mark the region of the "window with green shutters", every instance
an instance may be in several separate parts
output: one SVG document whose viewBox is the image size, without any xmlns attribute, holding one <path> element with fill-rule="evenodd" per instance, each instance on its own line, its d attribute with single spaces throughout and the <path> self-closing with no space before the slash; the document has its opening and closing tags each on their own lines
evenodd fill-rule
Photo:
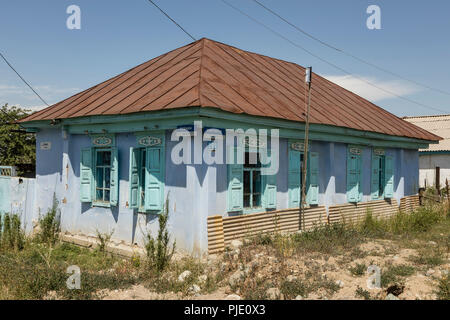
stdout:
<svg viewBox="0 0 450 320">
<path fill-rule="evenodd" d="M 164 197 L 164 189 L 165 183 L 164 179 L 165 173 L 165 157 L 164 138 L 163 134 L 152 134 L 150 135 L 138 136 L 138 144 L 141 146 L 137 148 L 130 148 L 129 191 L 129 207 L 135 209 L 141 212 L 159 212 L 163 209 Z"/>
<path fill-rule="evenodd" d="M 384 150 L 374 149 L 372 154 L 371 187 L 371 199 L 374 200 L 382 199 L 386 198 L 389 199 L 393 197 L 393 157 L 385 155 Z"/>
<path fill-rule="evenodd" d="M 353 146 L 349 146 L 347 154 L 347 201 L 352 203 L 356 203 L 362 201 L 363 192 L 362 187 L 362 174 L 361 170 L 362 164 L 362 148 Z"/>
<path fill-rule="evenodd" d="M 277 186 L 276 175 L 262 175 L 261 169 L 265 166 L 261 162 L 260 154 L 257 150 L 241 147 L 234 147 L 234 164 L 230 164 L 229 160 L 227 165 L 228 175 L 227 208 L 228 212 L 241 212 L 246 213 L 255 212 L 259 210 L 267 210 L 276 209 L 277 199 Z M 243 164 L 239 164 L 237 160 L 239 152 L 242 153 Z M 252 157 L 256 158 L 256 163 L 249 163 Z M 270 156 L 270 150 L 267 150 L 268 155 Z"/>
<path fill-rule="evenodd" d="M 90 148 L 86 148 L 81 150 L 80 177 L 80 198 L 81 202 L 89 202 L 96 206 L 117 206 L 118 204 L 119 193 L 118 164 L 118 156 L 117 149 L 113 147 L 101 148 L 94 147 Z"/>
<path fill-rule="evenodd" d="M 290 141 L 288 148 L 288 188 L 289 208 L 300 208 L 301 202 L 302 171 L 304 162 L 304 147 L 303 142 L 295 141 Z M 306 205 L 319 205 L 319 153 L 315 152 L 308 152 L 309 158 L 307 166 L 306 187 Z"/>
</svg>

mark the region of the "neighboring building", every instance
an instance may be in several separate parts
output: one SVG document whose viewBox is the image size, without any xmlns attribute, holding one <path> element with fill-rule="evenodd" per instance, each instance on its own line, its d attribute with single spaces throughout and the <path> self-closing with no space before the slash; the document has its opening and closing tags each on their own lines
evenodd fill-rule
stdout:
<svg viewBox="0 0 450 320">
<path fill-rule="evenodd" d="M 95 231 L 108 232 L 114 230 L 113 238 L 141 245 L 146 230 L 157 230 L 157 213 L 163 210 L 165 199 L 169 198 L 170 230 L 177 240 L 178 247 L 192 251 L 204 252 L 207 247 L 207 217 L 214 215 L 229 216 L 299 207 L 304 144 L 305 68 L 292 63 L 249 52 L 207 39 L 202 39 L 146 62 L 128 71 L 25 118 L 20 124 L 37 135 L 36 186 L 36 208 L 43 212 L 51 206 L 53 194 L 60 200 L 62 216 L 61 229 L 75 234 L 95 235 Z M 395 116 L 353 93 L 342 88 L 314 73 L 312 81 L 310 141 L 310 158 L 308 162 L 307 201 L 310 207 L 384 200 L 398 200 L 418 192 L 418 151 L 441 138 Z M 203 151 L 191 146 L 197 164 L 174 163 L 171 156 L 180 152 L 178 142 L 170 139 L 175 128 L 186 128 L 190 133 L 195 121 L 202 121 L 203 128 L 217 128 L 219 133 L 227 129 L 279 129 L 279 170 L 273 175 L 262 175 L 263 164 L 207 164 L 201 161 Z M 244 150 L 247 159 L 253 151 L 252 145 L 276 154 L 271 142 L 215 138 L 215 142 L 203 141 L 205 152 L 215 151 L 214 155 L 220 155 L 220 143 L 224 141 L 228 150 Z"/>
<path fill-rule="evenodd" d="M 437 144 L 430 145 L 429 148 L 419 149 L 419 181 L 421 187 L 430 187 L 439 185 L 440 189 L 444 187 L 447 178 L 450 184 L 450 115 L 438 115 L 434 116 L 403 117 L 403 119 L 430 132 L 442 137 L 444 139 Z"/>
</svg>

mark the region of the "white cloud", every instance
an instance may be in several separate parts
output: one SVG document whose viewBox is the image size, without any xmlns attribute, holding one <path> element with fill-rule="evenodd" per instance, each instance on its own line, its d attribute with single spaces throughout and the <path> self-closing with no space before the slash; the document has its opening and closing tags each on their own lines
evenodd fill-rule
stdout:
<svg viewBox="0 0 450 320">
<path fill-rule="evenodd" d="M 384 81 L 371 77 L 357 75 L 356 77 L 349 75 L 344 76 L 336 75 L 324 75 L 325 78 L 341 86 L 348 90 L 353 92 L 366 99 L 372 101 L 378 101 L 392 98 L 396 98 L 396 96 L 379 89 L 380 88 L 394 93 L 399 96 L 406 96 L 421 91 L 417 86 L 407 84 L 403 81 L 391 80 Z M 375 87 L 366 82 L 374 83 Z"/>
</svg>

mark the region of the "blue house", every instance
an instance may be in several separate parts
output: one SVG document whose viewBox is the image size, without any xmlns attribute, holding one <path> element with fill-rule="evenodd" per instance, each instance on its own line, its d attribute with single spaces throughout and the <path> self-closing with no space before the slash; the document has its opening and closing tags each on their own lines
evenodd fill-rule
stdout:
<svg viewBox="0 0 450 320">
<path fill-rule="evenodd" d="M 179 248 L 192 252 L 205 252 L 208 247 L 208 217 L 217 216 L 225 217 L 257 216 L 299 208 L 301 199 L 301 168 L 304 162 L 305 113 L 304 108 L 306 99 L 305 68 L 292 63 L 241 50 L 209 39 L 202 39 L 151 60 L 23 119 L 20 123 L 37 136 L 35 208 L 36 214 L 50 208 L 54 193 L 60 202 L 62 231 L 73 234 L 92 236 L 97 232 L 114 232 L 112 238 L 128 244 L 142 244 L 146 232 L 156 232 L 159 214 L 169 199 L 169 228 Z M 313 73 L 312 77 L 308 172 L 306 182 L 308 208 L 322 208 L 326 214 L 336 205 L 389 202 L 399 203 L 402 198 L 417 193 L 419 185 L 418 150 L 438 142 L 441 138 L 395 116 L 353 93 Z M 227 158 L 230 154 L 233 158 L 232 164 Z M 240 156 L 246 161 L 237 161 Z"/>
</svg>

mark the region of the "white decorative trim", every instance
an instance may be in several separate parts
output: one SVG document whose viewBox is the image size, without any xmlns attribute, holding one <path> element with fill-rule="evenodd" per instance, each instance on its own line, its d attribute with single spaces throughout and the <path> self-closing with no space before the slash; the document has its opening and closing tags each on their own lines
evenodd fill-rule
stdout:
<svg viewBox="0 0 450 320">
<path fill-rule="evenodd" d="M 245 138 L 247 139 L 244 139 L 244 145 L 250 147 L 257 148 L 257 147 L 261 148 L 265 148 L 267 145 L 267 144 L 263 142 L 258 140 L 257 138 L 249 139 Z"/>
<path fill-rule="evenodd" d="M 148 147 L 160 145 L 162 144 L 162 139 L 158 137 L 148 136 L 145 136 L 138 138 L 138 144 L 144 146 Z"/>
<path fill-rule="evenodd" d="M 113 141 L 113 139 L 109 137 L 105 136 L 97 136 L 99 137 L 94 137 L 92 140 L 92 144 L 96 146 L 103 147 L 112 145 Z"/>
<path fill-rule="evenodd" d="M 299 151 L 303 152 L 305 149 L 305 144 L 302 142 L 293 142 L 292 144 L 291 142 L 290 148 L 293 150 Z M 308 150 L 310 150 L 310 143 L 308 146 Z"/>
<path fill-rule="evenodd" d="M 373 151 L 375 155 L 377 155 L 381 156 L 385 155 L 385 151 L 382 149 L 374 149 Z"/>
<path fill-rule="evenodd" d="M 351 154 L 360 155 L 362 154 L 362 149 L 360 148 L 355 147 L 351 147 L 350 149 L 349 147 L 349 151 Z"/>
</svg>

